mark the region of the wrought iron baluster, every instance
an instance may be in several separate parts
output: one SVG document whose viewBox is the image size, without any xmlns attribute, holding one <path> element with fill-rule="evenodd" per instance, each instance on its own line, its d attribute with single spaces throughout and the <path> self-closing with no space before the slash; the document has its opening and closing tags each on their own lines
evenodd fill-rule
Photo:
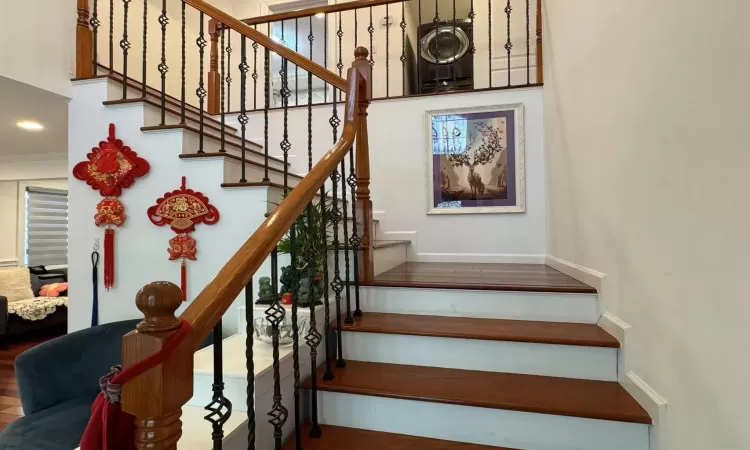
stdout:
<svg viewBox="0 0 750 450">
<path fill-rule="evenodd" d="M 350 249 L 349 240 L 349 234 L 348 230 L 349 226 L 348 217 L 348 203 L 346 199 L 347 193 L 346 184 L 346 157 L 341 162 L 341 172 L 343 180 L 341 184 L 342 190 L 342 197 L 344 232 L 344 253 L 346 304 L 346 312 L 345 323 L 349 324 L 353 323 L 351 308 L 350 263 L 349 253 Z"/>
<path fill-rule="evenodd" d="M 248 450 L 255 450 L 255 430 L 256 426 L 255 401 L 255 392 L 254 385 L 255 383 L 253 351 L 254 334 L 253 329 L 254 316 L 253 289 L 253 281 L 252 277 L 246 286 L 245 292 L 246 330 L 246 361 L 247 381 L 246 398 L 248 422 Z"/>
<path fill-rule="evenodd" d="M 258 79 L 257 64 L 257 57 L 259 45 L 257 42 L 253 41 L 252 48 L 253 46 L 253 57 L 254 61 L 252 79 L 253 77 L 253 110 L 257 110 L 257 83 Z M 257 25 L 254 25 L 254 29 L 258 30 L 257 29 Z"/>
<path fill-rule="evenodd" d="M 402 31 L 402 53 L 400 59 L 402 66 L 402 94 L 403 96 L 407 95 L 407 80 L 408 78 L 406 70 L 406 64 L 407 60 L 405 52 L 406 52 L 406 31 L 407 23 L 405 17 L 405 2 L 401 2 L 401 11 L 402 19 L 400 23 L 400 27 Z"/>
<path fill-rule="evenodd" d="M 511 15 L 512 11 L 511 0 L 507 0 L 507 4 L 505 8 L 506 17 L 507 35 L 507 39 L 505 47 L 507 54 L 507 85 L 510 86 L 511 84 L 511 52 L 513 45 L 511 41 Z"/>
<path fill-rule="evenodd" d="M 132 0 L 123 0 L 123 22 L 124 26 L 123 31 L 123 36 L 119 44 L 120 47 L 123 53 L 123 71 L 122 94 L 123 99 L 127 99 L 128 73 L 128 55 L 131 45 L 128 40 L 128 18 L 129 4 Z"/>
<path fill-rule="evenodd" d="M 204 50 L 207 44 L 204 33 L 204 14 L 202 11 L 199 16 L 200 20 L 199 32 L 199 36 L 196 40 L 196 43 L 199 49 L 199 82 L 196 94 L 199 100 L 199 146 L 198 153 L 204 153 L 203 147 L 204 139 L 204 103 L 207 92 L 204 83 Z M 244 154 L 242 167 L 244 171 Z"/>
<path fill-rule="evenodd" d="M 456 0 L 453 0 L 453 21 L 452 23 L 453 27 L 452 32 L 453 30 L 453 39 L 452 43 L 453 57 L 452 67 L 453 66 L 452 74 L 452 78 L 454 89 L 456 85 L 456 72 L 455 67 L 459 60 L 456 57 L 456 29 L 457 25 L 456 18 Z"/>
<path fill-rule="evenodd" d="M 343 358 L 342 343 L 341 295 L 344 285 L 340 276 L 339 253 L 340 249 L 339 244 L 339 233 L 338 226 L 342 219 L 342 215 L 338 205 L 338 182 L 342 179 L 337 167 L 331 174 L 333 200 L 332 201 L 332 208 L 329 215 L 333 230 L 333 239 L 334 275 L 331 284 L 331 288 L 334 292 L 335 296 L 336 310 L 336 335 L 337 357 L 336 366 L 341 368 L 347 366 Z M 332 115 L 329 121 L 332 128 L 333 138 L 335 144 L 338 140 L 338 128 L 341 122 L 338 115 L 337 106 L 337 98 L 338 90 L 334 87 L 333 96 L 333 108 Z M 327 364 L 327 380 L 332 380 L 334 377 L 332 371 Z"/>
<path fill-rule="evenodd" d="M 373 38 L 374 32 L 373 19 L 373 15 L 372 6 L 369 9 L 369 25 L 367 29 L 369 36 L 369 63 L 372 69 L 372 72 L 374 72 L 374 67 L 375 63 L 373 53 Z"/>
<path fill-rule="evenodd" d="M 470 5 L 470 10 L 468 16 L 472 24 L 471 31 L 469 36 L 470 42 L 469 47 L 469 51 L 471 55 L 475 55 L 476 49 L 474 41 L 474 37 L 475 19 L 476 15 L 474 9 L 474 0 L 471 0 Z M 472 89 L 474 82 L 472 76 Z"/>
<path fill-rule="evenodd" d="M 295 64 L 295 106 L 299 106 L 299 85 L 298 80 L 299 82 L 298 71 L 298 66 L 299 65 Z M 295 18 L 295 52 L 299 51 L 298 45 L 299 29 L 298 22 L 298 18 Z"/>
<path fill-rule="evenodd" d="M 418 34 L 416 46 L 417 48 L 416 64 L 417 72 L 417 81 L 418 85 L 417 89 L 417 93 L 422 93 L 422 89 L 421 66 L 421 53 L 420 48 L 422 36 L 422 0 L 418 0 Z"/>
<path fill-rule="evenodd" d="M 143 17 L 143 42 L 142 75 L 142 89 L 141 94 L 144 99 L 147 95 L 147 20 L 148 0 L 144 0 L 143 3 L 144 12 Z"/>
<path fill-rule="evenodd" d="M 337 32 L 338 42 L 338 61 L 337 65 L 339 76 L 341 76 L 343 72 L 343 68 L 344 66 L 342 60 L 342 39 L 344 34 L 342 28 L 342 16 L 340 11 L 338 17 L 338 28 Z M 334 113 L 335 111 L 335 105 L 336 103 L 335 98 L 336 88 L 334 88 Z"/>
<path fill-rule="evenodd" d="M 109 72 L 114 74 L 114 0 L 110 0 L 109 3 Z"/>
<path fill-rule="evenodd" d="M 358 44 L 358 9 L 354 9 L 354 43 L 355 49 L 357 48 Z"/>
<path fill-rule="evenodd" d="M 264 98 L 265 96 L 264 103 L 264 175 L 263 182 L 270 182 L 269 175 L 269 119 L 270 97 L 270 69 L 269 64 L 270 56 L 270 52 L 268 48 L 264 48 Z"/>
<path fill-rule="evenodd" d="M 226 99 L 227 103 L 226 110 L 231 112 L 231 85 L 232 81 L 231 74 L 231 54 L 233 50 L 231 46 L 231 28 L 226 27 L 227 35 L 227 45 L 226 49 L 227 57 L 227 73 L 225 79 L 226 85 Z"/>
<path fill-rule="evenodd" d="M 186 13 L 185 15 L 186 5 L 183 1 L 181 4 L 181 95 L 180 118 L 180 124 L 186 124 Z"/>
<path fill-rule="evenodd" d="M 161 74 L 161 125 L 166 125 L 166 75 L 168 71 L 168 67 L 166 63 L 166 36 L 167 24 L 170 22 L 167 14 L 167 0 L 162 0 L 162 13 L 159 18 L 159 22 L 161 26 L 161 61 L 158 67 L 158 69 Z"/>
<path fill-rule="evenodd" d="M 358 236 L 358 229 L 356 211 L 356 197 L 357 177 L 355 172 L 354 151 L 353 146 L 349 152 L 350 173 L 347 181 L 351 190 L 351 213 L 353 226 L 352 233 L 349 243 L 352 252 L 353 262 L 353 274 L 355 293 L 355 307 L 354 316 L 362 316 L 362 312 L 360 306 L 359 283 L 359 278 L 358 251 L 362 243 L 362 239 Z"/>
<path fill-rule="evenodd" d="M 391 21 L 389 13 L 389 6 L 390 5 L 386 4 L 386 64 L 386 97 L 390 97 L 390 92 L 389 88 L 390 84 L 390 64 L 389 60 L 390 46 L 389 33 Z"/>
<path fill-rule="evenodd" d="M 225 28 L 223 24 L 217 24 L 221 27 L 220 36 L 220 41 L 219 50 L 221 54 L 220 59 L 220 69 L 221 71 L 219 76 L 220 80 L 220 97 L 221 119 L 221 124 L 220 147 L 219 152 L 225 152 L 227 151 L 225 147 L 226 143 L 226 135 L 225 124 L 226 120 L 225 97 L 225 85 L 222 79 L 225 73 Z"/>
<path fill-rule="evenodd" d="M 214 450 L 221 450 L 224 435 L 223 426 L 231 417 L 232 409 L 231 401 L 223 395 L 224 388 L 223 375 L 223 361 L 222 320 L 219 320 L 213 331 L 213 360 L 214 382 L 212 386 L 213 395 L 212 400 L 204 409 L 210 412 L 204 418 L 212 424 L 212 438 Z"/>
<path fill-rule="evenodd" d="M 92 35 L 93 67 L 92 74 L 96 76 L 98 72 L 98 30 L 101 24 L 100 20 L 98 18 L 98 0 L 93 0 L 93 9 L 91 17 L 89 22 L 92 28 Z"/>
<path fill-rule="evenodd" d="M 287 167 L 288 159 L 288 153 L 291 148 L 291 144 L 289 140 L 288 129 L 288 105 L 291 94 L 288 81 L 288 60 L 283 59 L 280 74 L 282 84 L 281 95 L 283 110 L 283 139 L 280 145 L 280 147 L 284 156 L 284 172 L 283 177 L 284 195 L 288 194 L 288 171 Z"/>
<path fill-rule="evenodd" d="M 272 367 L 274 383 L 273 392 L 273 402 L 272 407 L 268 414 L 270 417 L 269 423 L 273 426 L 274 446 L 275 450 L 282 450 L 282 429 L 288 417 L 288 410 L 282 404 L 281 386 L 280 375 L 279 340 L 280 336 L 279 329 L 280 324 L 284 321 L 286 314 L 284 307 L 280 303 L 280 299 L 278 293 L 278 251 L 274 249 L 271 256 L 271 274 L 273 297 L 272 303 L 265 312 L 267 320 L 271 323 L 273 361 Z"/>
<path fill-rule="evenodd" d="M 489 57 L 488 61 L 489 61 L 488 67 L 489 81 L 489 87 L 491 88 L 493 84 L 492 81 L 492 55 L 493 51 L 492 32 L 492 0 L 488 0 L 488 43 Z"/>
<path fill-rule="evenodd" d="M 439 8 L 439 1 L 435 0 L 435 4 L 436 14 L 433 20 L 435 27 L 435 90 L 436 94 L 439 90 L 439 72 L 440 74 L 439 65 L 440 55 L 439 36 L 440 32 L 439 25 L 440 27 Z"/>
<path fill-rule="evenodd" d="M 328 13 L 325 13 L 324 24 L 324 67 L 328 69 Z M 327 103 L 328 83 L 324 79 L 324 103 Z"/>
<path fill-rule="evenodd" d="M 526 60 L 527 84 L 531 84 L 530 81 L 530 0 L 526 0 Z"/>
<path fill-rule="evenodd" d="M 247 73 L 249 69 L 246 59 L 246 42 L 247 38 L 243 35 L 241 38 L 241 54 L 240 56 L 241 62 L 238 67 L 240 71 L 240 107 L 241 111 L 238 120 L 241 126 L 241 175 L 240 182 L 243 183 L 247 181 L 246 178 L 245 158 L 246 154 L 246 126 L 249 120 L 246 111 L 246 102 L 245 97 L 246 89 Z"/>
</svg>

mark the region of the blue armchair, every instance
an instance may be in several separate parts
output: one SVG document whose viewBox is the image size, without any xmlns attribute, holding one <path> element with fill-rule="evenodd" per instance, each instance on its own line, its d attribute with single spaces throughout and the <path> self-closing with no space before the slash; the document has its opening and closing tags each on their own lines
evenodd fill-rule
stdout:
<svg viewBox="0 0 750 450">
<path fill-rule="evenodd" d="M 77 448 L 84 430 L 89 420 L 91 404 L 99 392 L 98 379 L 109 371 L 110 367 L 120 363 L 122 336 L 135 329 L 138 319 L 101 325 L 66 335 L 47 342 L 29 350 L 18 356 L 15 362 L 16 376 L 25 416 L 8 426 L 0 435 L 0 450 L 71 450 Z"/>
</svg>

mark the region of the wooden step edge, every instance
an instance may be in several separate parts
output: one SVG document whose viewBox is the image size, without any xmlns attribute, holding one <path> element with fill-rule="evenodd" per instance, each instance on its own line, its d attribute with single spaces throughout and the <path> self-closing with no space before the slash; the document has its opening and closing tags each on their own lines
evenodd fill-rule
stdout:
<svg viewBox="0 0 750 450">
<path fill-rule="evenodd" d="M 376 313 L 365 313 L 362 317 L 354 317 L 354 323 L 350 324 L 342 323 L 342 332 L 356 332 L 444 338 L 469 339 L 525 343 L 606 348 L 620 348 L 620 342 L 595 324 L 561 323 L 502 319 L 488 319 L 461 317 Z M 333 320 L 333 329 L 337 328 Z"/>
<path fill-rule="evenodd" d="M 465 284 L 457 285 L 450 283 L 430 282 L 393 281 L 377 280 L 359 282 L 361 286 L 395 288 L 435 289 L 481 291 L 520 292 L 555 293 L 578 294 L 597 294 L 597 290 L 592 287 L 558 286 L 535 286 L 515 284 L 482 284 L 480 281 L 475 284 Z"/>
<path fill-rule="evenodd" d="M 134 98 L 103 101 L 104 106 L 112 106 L 130 104 L 145 103 L 159 109 L 161 108 L 160 104 L 150 98 Z M 204 127 L 214 130 L 219 133 L 221 133 L 221 122 L 215 120 L 206 114 L 204 114 Z M 199 116 L 199 113 L 190 113 L 194 115 L 191 115 L 186 114 L 185 119 L 193 123 L 200 124 L 200 117 L 195 117 L 195 115 Z M 181 117 L 181 112 L 178 106 L 175 110 L 169 106 L 165 106 L 165 111 L 177 117 Z M 236 137 L 236 132 L 237 130 L 229 126 L 225 126 L 224 132 L 229 136 Z"/>
<path fill-rule="evenodd" d="M 244 182 L 222 183 L 221 186 L 223 188 L 231 188 L 254 187 L 270 187 L 284 191 L 284 186 L 279 183 L 268 181 L 261 181 L 259 182 Z M 291 192 L 295 187 L 290 187 L 288 192 Z M 314 196 L 317 198 L 321 198 L 319 193 Z M 327 201 L 331 201 L 332 197 L 327 197 Z M 299 177 L 297 174 L 295 177 Z"/>
<path fill-rule="evenodd" d="M 324 380 L 325 364 L 319 365 L 317 385 L 319 391 L 456 405 L 590 419 L 651 425 L 653 421 L 646 411 L 616 382 L 577 379 L 508 373 L 489 372 L 455 369 L 348 360 L 346 368 L 334 368 L 334 380 Z M 564 405 L 554 405 L 559 399 L 548 400 L 547 396 L 538 389 L 522 389 L 530 392 L 523 398 L 518 398 L 519 384 L 525 383 L 537 388 L 545 384 L 555 388 L 551 396 L 560 395 L 573 398 Z M 582 408 L 576 402 L 610 402 L 602 394 L 603 387 L 611 394 L 617 397 L 614 402 L 620 410 L 614 411 L 611 405 L 594 408 Z M 493 399 L 491 395 L 477 396 L 477 391 L 488 392 L 485 387 L 490 386 L 498 391 L 503 387 L 512 391 L 516 398 L 510 399 Z M 434 386 L 432 395 L 416 393 L 417 389 L 423 391 L 426 386 Z M 304 389 L 311 389 L 312 383 L 310 377 L 301 384 Z M 458 393 L 457 386 L 465 390 Z M 356 386 L 367 383 L 368 387 Z M 478 382 L 482 377 L 486 380 Z"/>
<path fill-rule="evenodd" d="M 184 129 L 196 134 L 200 135 L 200 130 L 192 125 L 184 124 L 169 124 L 165 125 L 153 125 L 141 127 L 142 132 L 179 129 Z M 265 158 L 265 154 L 262 152 L 263 148 L 259 145 L 246 140 L 245 151 L 253 154 L 262 158 Z M 221 137 L 207 132 L 204 129 L 203 136 L 218 142 L 221 142 Z M 241 150 L 241 143 L 238 143 L 225 139 L 225 144 Z M 283 165 L 283 161 L 277 158 L 271 157 L 269 155 L 269 160 Z"/>
<path fill-rule="evenodd" d="M 183 154 L 179 155 L 179 159 L 192 159 L 211 158 L 222 157 L 234 160 L 242 163 L 243 159 L 239 156 L 224 152 L 205 152 L 203 153 L 199 153 Z M 255 166 L 261 168 L 265 168 L 264 164 L 246 159 L 243 161 L 249 165 Z M 248 183 L 222 183 L 222 186 L 227 185 L 226 187 L 240 187 L 233 184 L 241 185 L 245 185 Z M 273 172 L 283 174 L 283 170 L 269 166 L 268 168 L 269 172 Z M 291 173 L 288 173 L 289 178 L 300 180 L 304 177 Z"/>
<path fill-rule="evenodd" d="M 373 240 L 373 249 L 379 249 L 392 247 L 399 246 L 406 246 L 411 245 L 411 241 L 407 240 Z"/>
<path fill-rule="evenodd" d="M 318 438 L 310 438 L 310 432 L 312 428 L 310 424 L 302 424 L 302 447 L 306 450 L 404 450 L 515 450 L 502 447 L 494 447 L 483 445 L 406 435 L 327 425 L 319 425 L 323 435 Z M 293 433 L 284 445 L 283 450 L 296 450 L 296 440 Z"/>
</svg>

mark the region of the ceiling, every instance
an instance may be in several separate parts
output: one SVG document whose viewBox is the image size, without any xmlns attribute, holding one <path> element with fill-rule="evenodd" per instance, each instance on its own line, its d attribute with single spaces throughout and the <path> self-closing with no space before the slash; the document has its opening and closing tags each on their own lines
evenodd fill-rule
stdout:
<svg viewBox="0 0 750 450">
<path fill-rule="evenodd" d="M 0 158 L 7 160 L 15 157 L 22 158 L 31 156 L 56 153 L 66 154 L 68 141 L 67 133 L 68 125 L 68 99 L 58 95 L 11 79 L 0 76 Z M 22 120 L 27 120 L 39 122 L 45 127 L 42 131 L 28 131 L 17 127 L 16 122 Z"/>
</svg>

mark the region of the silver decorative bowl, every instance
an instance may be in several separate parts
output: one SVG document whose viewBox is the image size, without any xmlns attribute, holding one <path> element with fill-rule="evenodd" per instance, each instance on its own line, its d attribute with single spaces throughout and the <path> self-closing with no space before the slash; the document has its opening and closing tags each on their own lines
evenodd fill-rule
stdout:
<svg viewBox="0 0 750 450">
<path fill-rule="evenodd" d="M 272 345 L 273 341 L 272 330 L 272 324 L 266 317 L 260 317 L 253 320 L 254 338 L 266 344 Z M 292 319 L 288 311 L 283 322 L 279 324 L 279 346 L 287 346 L 293 343 Z M 307 318 L 298 317 L 298 332 L 299 340 L 303 341 L 306 334 L 307 326 Z"/>
</svg>

